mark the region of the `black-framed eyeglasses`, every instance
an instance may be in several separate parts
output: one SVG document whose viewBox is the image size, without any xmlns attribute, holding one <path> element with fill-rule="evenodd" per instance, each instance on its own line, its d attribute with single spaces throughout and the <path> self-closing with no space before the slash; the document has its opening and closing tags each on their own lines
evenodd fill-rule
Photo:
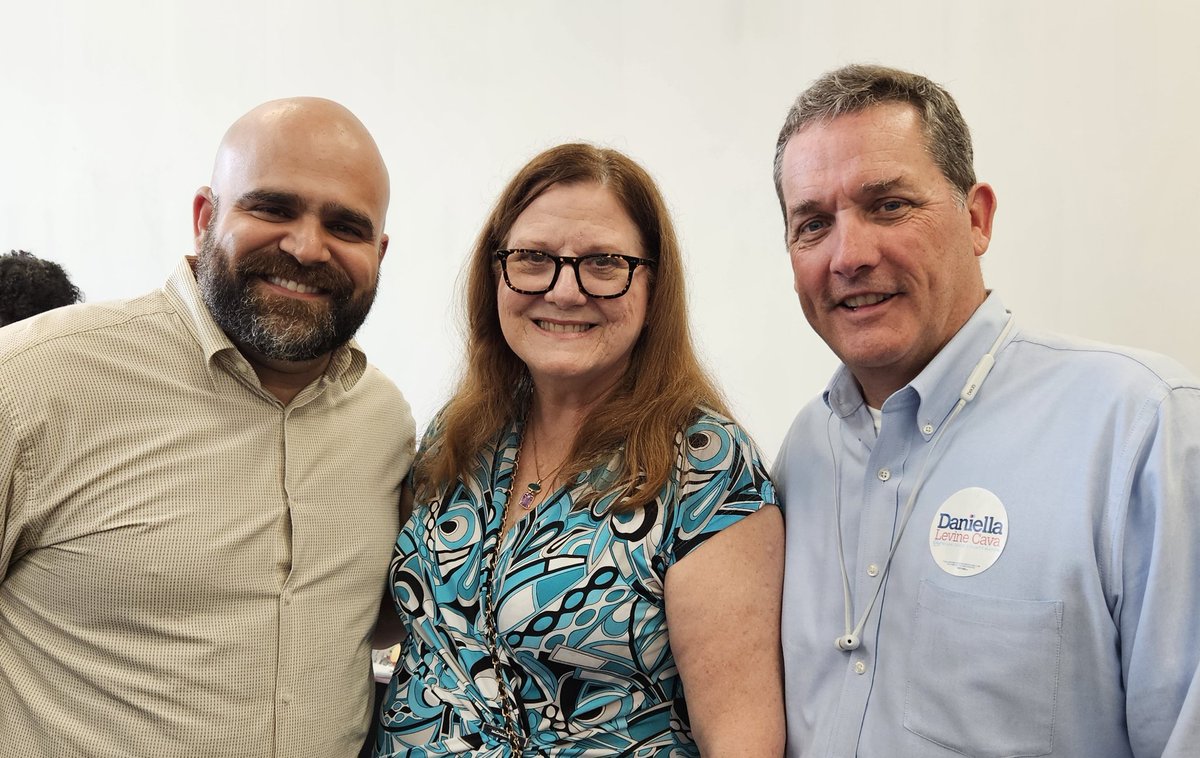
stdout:
<svg viewBox="0 0 1200 758">
<path fill-rule="evenodd" d="M 619 298 L 630 288 L 635 271 L 639 265 L 653 266 L 657 261 L 615 253 L 591 254 L 577 257 L 556 255 L 542 251 L 523 249 L 496 250 L 495 256 L 499 260 L 506 285 L 515 292 L 532 295 L 543 294 L 555 287 L 564 263 L 573 268 L 580 291 L 590 297 L 602 299 Z"/>
</svg>

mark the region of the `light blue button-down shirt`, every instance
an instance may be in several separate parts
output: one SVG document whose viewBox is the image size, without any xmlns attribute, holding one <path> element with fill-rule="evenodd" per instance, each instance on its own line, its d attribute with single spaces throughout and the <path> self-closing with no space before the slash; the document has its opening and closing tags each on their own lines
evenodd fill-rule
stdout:
<svg viewBox="0 0 1200 758">
<path fill-rule="evenodd" d="M 800 412 L 780 451 L 774 478 L 785 506 L 787 550 L 783 629 L 790 756 L 932 756 L 1122 758 L 1129 756 L 1200 756 L 1200 381 L 1163 356 L 1015 328 L 999 348 L 994 369 L 977 396 L 942 432 L 889 572 L 886 560 L 909 493 L 972 368 L 1001 332 L 1009 316 L 993 294 L 919 376 L 885 401 L 878 437 L 857 383 L 843 366 L 822 396 Z M 966 488 L 986 489 L 1003 504 L 1006 543 L 993 565 L 966 577 L 930 549 L 945 501 Z M 841 499 L 843 547 L 857 622 L 878 582 L 885 582 L 855 651 L 842 652 L 833 641 L 845 631 L 834 500 Z"/>
</svg>

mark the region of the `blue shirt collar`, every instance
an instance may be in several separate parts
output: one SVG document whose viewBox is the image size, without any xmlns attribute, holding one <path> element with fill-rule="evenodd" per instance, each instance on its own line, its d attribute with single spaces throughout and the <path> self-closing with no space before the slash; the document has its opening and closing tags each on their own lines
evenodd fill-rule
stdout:
<svg viewBox="0 0 1200 758">
<path fill-rule="evenodd" d="M 898 405 L 918 404 L 916 416 L 917 432 L 927 440 L 932 437 L 958 401 L 962 388 L 975 365 L 986 352 L 1006 324 L 1009 315 L 998 295 L 991 292 L 971 317 L 915 379 L 888 398 L 884 405 L 885 412 Z M 866 405 L 861 390 L 849 369 L 843 364 L 837 370 L 822 395 L 823 400 L 833 413 L 845 420 Z"/>
</svg>

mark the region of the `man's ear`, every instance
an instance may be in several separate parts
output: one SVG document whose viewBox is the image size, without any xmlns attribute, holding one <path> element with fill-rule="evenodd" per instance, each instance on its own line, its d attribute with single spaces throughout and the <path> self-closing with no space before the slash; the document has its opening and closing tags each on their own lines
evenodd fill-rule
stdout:
<svg viewBox="0 0 1200 758">
<path fill-rule="evenodd" d="M 379 252 L 379 262 L 382 262 L 387 250 L 389 242 L 389 237 L 385 232 L 381 237 Z"/>
<path fill-rule="evenodd" d="M 981 256 L 987 251 L 992 233 L 992 225 L 997 205 L 996 195 L 990 185 L 983 183 L 977 183 L 971 189 L 967 197 L 966 205 L 970 216 L 975 257 Z"/>
<path fill-rule="evenodd" d="M 202 243 L 202 238 L 210 223 L 216 210 L 215 201 L 210 187 L 205 186 L 197 190 L 193 200 L 193 223 L 194 245 L 195 252 L 199 253 Z"/>
</svg>

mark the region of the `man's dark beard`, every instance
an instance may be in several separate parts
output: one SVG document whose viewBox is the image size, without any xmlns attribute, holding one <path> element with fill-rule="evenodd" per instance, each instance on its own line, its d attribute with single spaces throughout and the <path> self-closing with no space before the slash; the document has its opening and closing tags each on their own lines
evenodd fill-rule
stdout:
<svg viewBox="0 0 1200 758">
<path fill-rule="evenodd" d="M 270 359 L 289 361 L 311 360 L 326 354 L 349 341 L 366 318 L 375 297 L 376 286 L 355 295 L 353 282 L 344 272 L 329 265 L 303 266 L 277 247 L 245 253 L 231 269 L 229 253 L 215 243 L 210 230 L 205 232 L 195 269 L 200 292 L 215 322 L 235 344 L 246 347 Z M 328 303 L 276 295 L 264 295 L 256 280 L 268 276 L 275 276 L 319 288 L 328 294 Z"/>
</svg>

